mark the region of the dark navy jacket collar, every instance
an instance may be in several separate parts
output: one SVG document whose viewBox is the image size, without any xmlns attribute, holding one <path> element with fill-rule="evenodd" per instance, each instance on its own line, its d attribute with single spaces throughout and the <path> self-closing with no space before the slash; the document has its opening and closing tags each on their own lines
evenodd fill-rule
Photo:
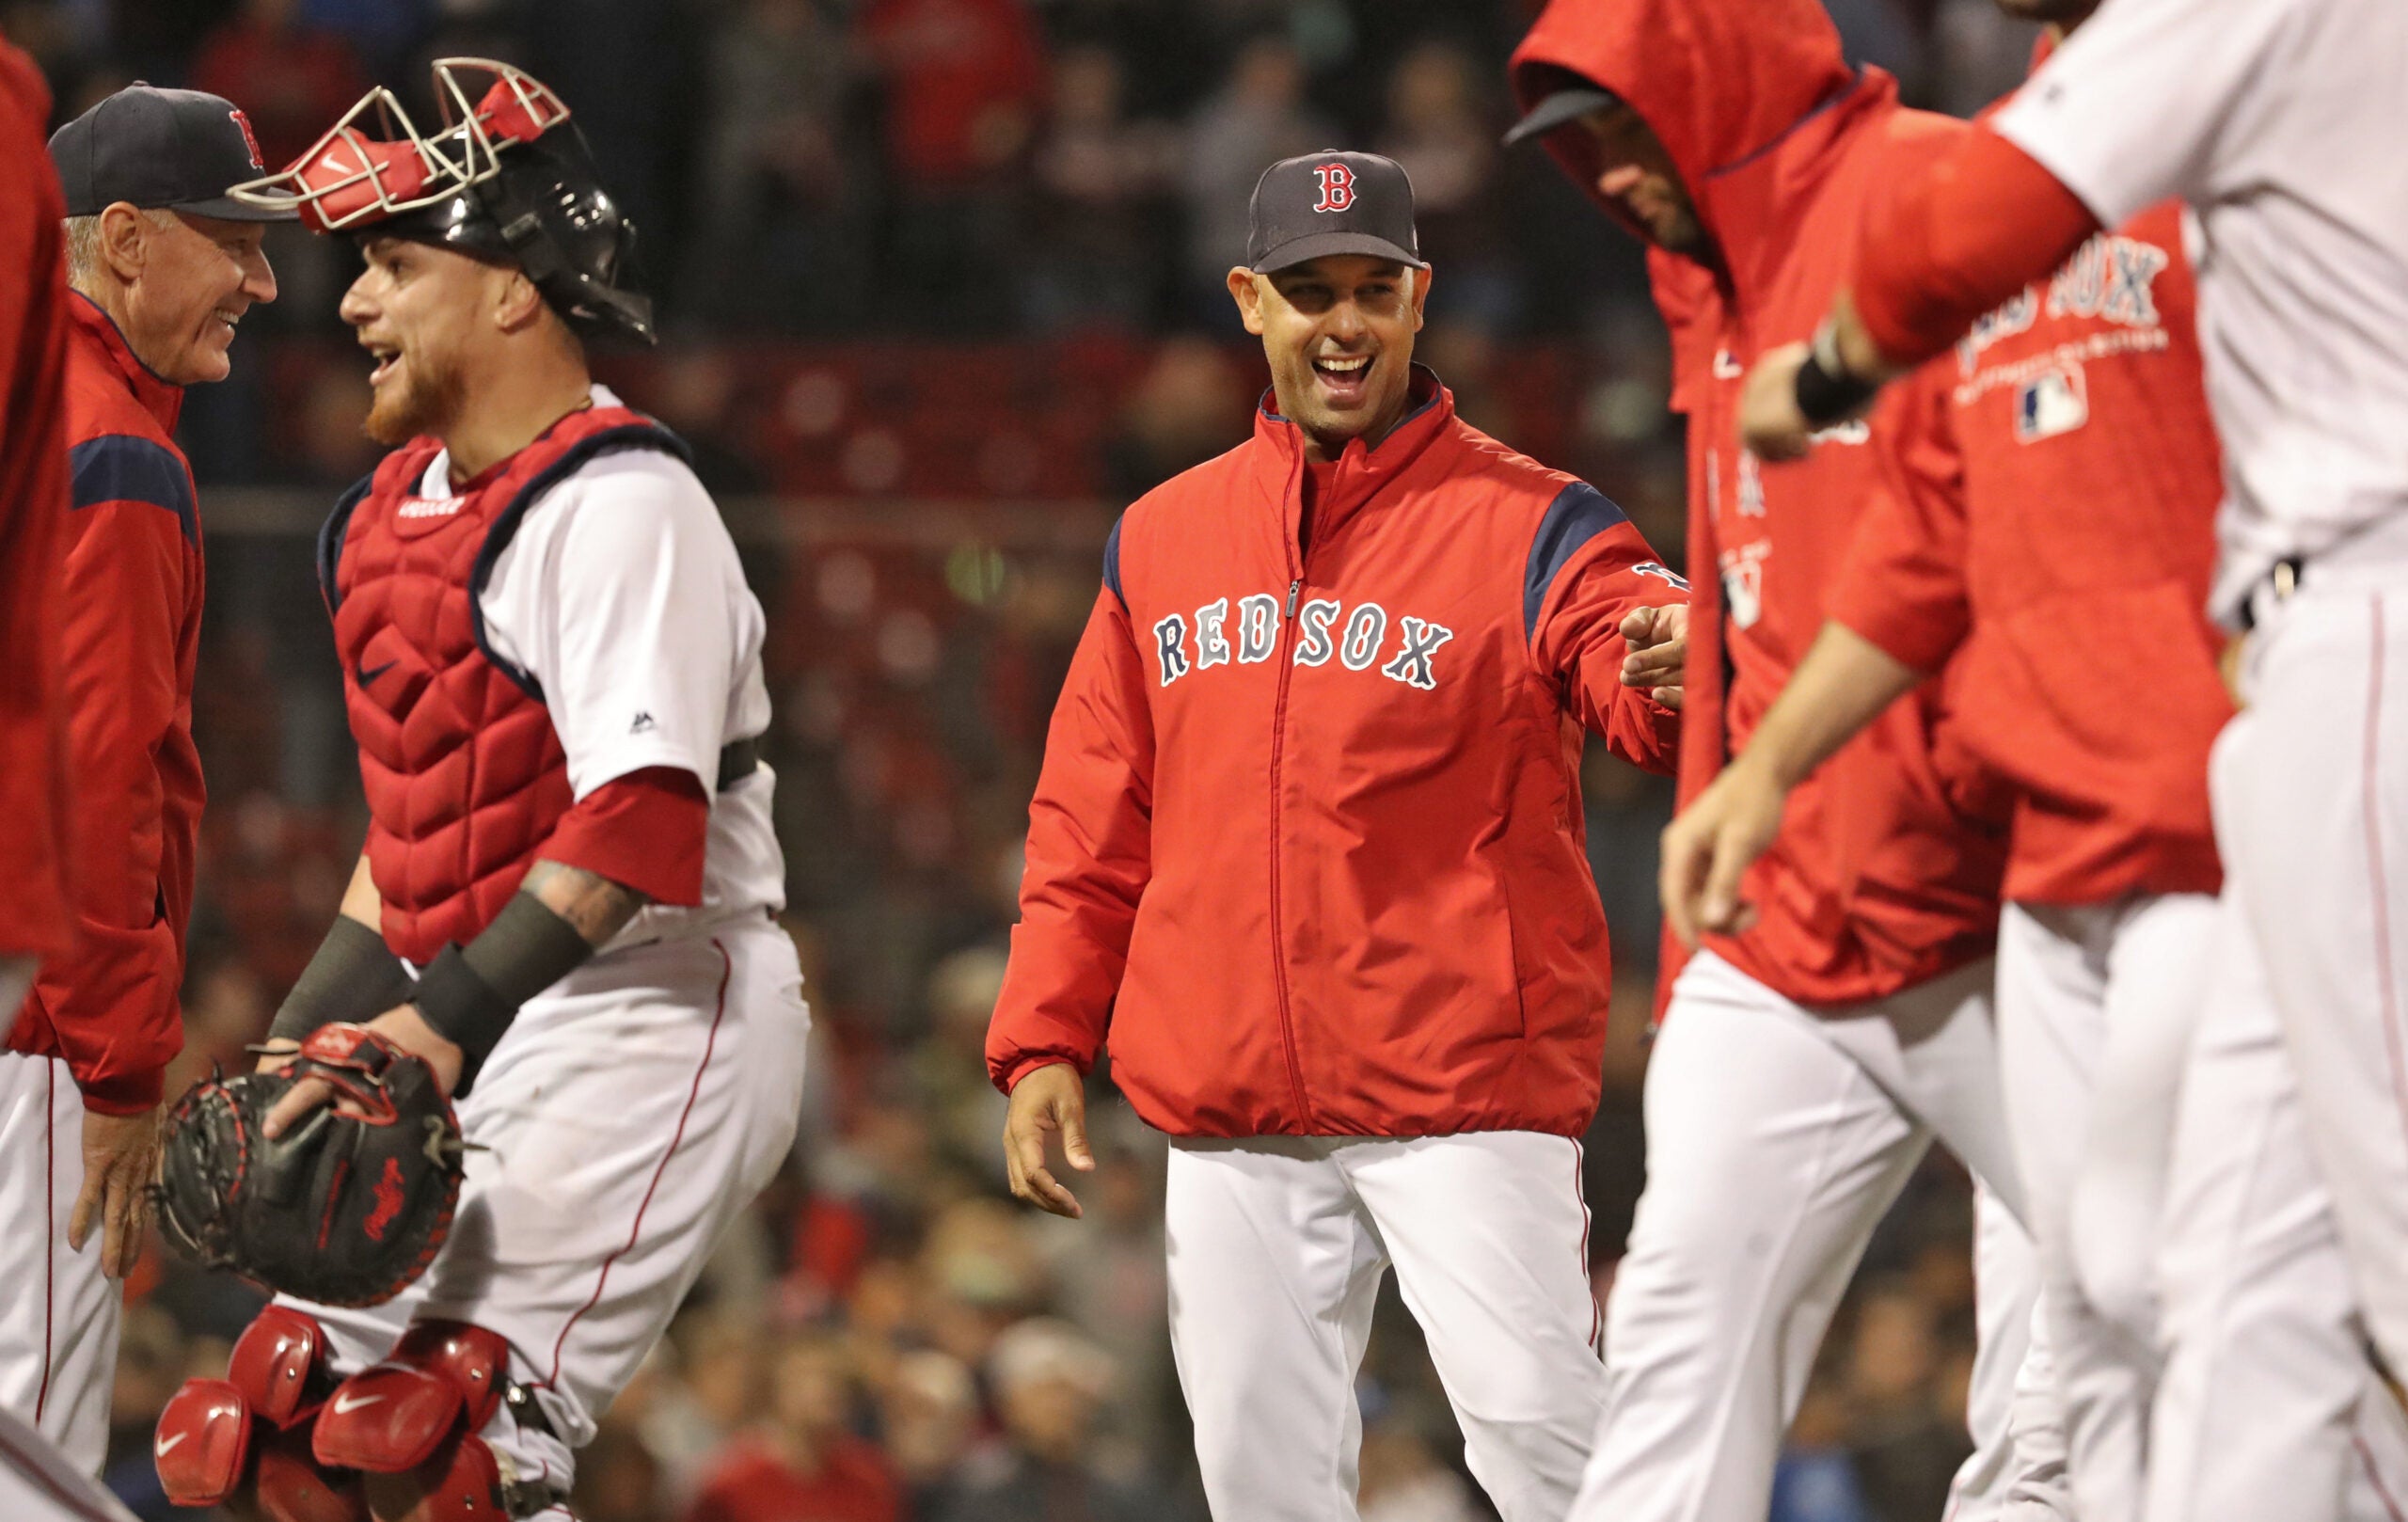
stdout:
<svg viewBox="0 0 2408 1522">
<path fill-rule="evenodd" d="M 184 393 L 183 388 L 158 376 L 134 352 L 115 320 L 93 299 L 77 290 L 69 305 L 70 315 L 82 334 L 106 355 L 140 404 L 158 421 L 163 433 L 172 434 L 178 420 Z"/>
</svg>

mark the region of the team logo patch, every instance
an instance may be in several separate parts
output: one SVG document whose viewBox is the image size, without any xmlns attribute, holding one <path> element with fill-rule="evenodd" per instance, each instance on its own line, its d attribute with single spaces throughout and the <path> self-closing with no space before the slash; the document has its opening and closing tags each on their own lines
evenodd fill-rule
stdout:
<svg viewBox="0 0 2408 1522">
<path fill-rule="evenodd" d="M 245 141 L 250 164 L 255 170 L 264 171 L 262 156 L 252 129 L 245 113 L 240 108 L 230 108 L 229 115 L 240 131 Z"/>
<path fill-rule="evenodd" d="M 2084 373 L 2079 365 L 2069 365 L 2041 373 L 2018 388 L 2016 410 L 2016 436 L 2020 443 L 2029 443 L 2067 433 L 2085 425 L 2088 416 Z"/>
<path fill-rule="evenodd" d="M 458 514 L 463 506 L 464 499 L 457 497 L 432 499 L 417 496 L 411 496 L 404 499 L 396 510 L 396 515 L 403 520 L 418 520 L 446 517 Z"/>
<path fill-rule="evenodd" d="M 1319 200 L 1310 208 L 1317 213 L 1338 213 L 1349 209 L 1355 201 L 1355 175 L 1349 166 L 1341 163 L 1332 163 L 1317 166 L 1314 172 L 1318 178 L 1321 193 Z"/>
</svg>

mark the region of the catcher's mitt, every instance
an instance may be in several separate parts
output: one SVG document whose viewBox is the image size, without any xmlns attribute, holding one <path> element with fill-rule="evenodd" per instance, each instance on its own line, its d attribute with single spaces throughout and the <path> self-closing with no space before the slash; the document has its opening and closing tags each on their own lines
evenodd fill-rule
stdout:
<svg viewBox="0 0 2408 1522">
<path fill-rule="evenodd" d="M 388 1300 L 422 1274 L 448 1234 L 462 1178 L 463 1141 L 456 1118 L 429 1065 L 362 1026 L 338 1023 L 316 1030 L 284 1070 L 205 1081 L 188 1091 L 171 1112 L 155 1197 L 168 1241 L 208 1266 L 229 1268 L 270 1290 L 331 1306 L 371 1306 Z M 271 1142 L 261 1133 L 268 1113 L 294 1084 L 311 1076 L 332 1084 L 339 1097 Z M 337 1113 L 342 1101 L 362 1112 L 360 1117 Z"/>
</svg>

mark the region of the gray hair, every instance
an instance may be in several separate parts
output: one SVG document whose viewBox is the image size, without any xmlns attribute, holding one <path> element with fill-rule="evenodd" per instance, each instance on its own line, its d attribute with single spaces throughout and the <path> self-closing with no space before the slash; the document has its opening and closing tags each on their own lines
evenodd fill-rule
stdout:
<svg viewBox="0 0 2408 1522">
<path fill-rule="evenodd" d="M 101 214 L 67 217 L 62 223 L 69 286 L 87 295 L 94 294 L 101 269 Z M 168 227 L 176 222 L 175 213 L 166 209 L 149 209 L 139 212 L 153 227 Z"/>
</svg>

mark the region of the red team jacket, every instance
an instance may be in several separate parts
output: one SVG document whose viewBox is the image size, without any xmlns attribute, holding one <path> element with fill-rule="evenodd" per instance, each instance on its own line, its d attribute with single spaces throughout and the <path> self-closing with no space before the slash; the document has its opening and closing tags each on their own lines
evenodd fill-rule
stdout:
<svg viewBox="0 0 2408 1522">
<path fill-rule="evenodd" d="M 1747 738 L 1817 633 L 1862 503 L 1879 485 L 1891 452 L 1909 446 L 1921 422 L 1893 397 L 1868 424 L 1844 425 L 1803 463 L 1766 468 L 1735 447 L 1735 408 L 1742 377 L 1763 351 L 1808 337 L 1847 273 L 1857 226 L 1892 157 L 1954 122 L 1900 108 L 1889 75 L 1846 66 L 1834 28 L 1814 0 L 1636 0 L 1610 7 L 1557 0 L 1513 55 L 1513 83 L 1526 108 L 1559 86 L 1566 70 L 1622 96 L 1663 140 L 1721 257 L 1719 269 L 1659 254 L 1650 262 L 1673 337 L 1675 404 L 1687 412 L 1691 460 L 1690 563 L 1696 583 L 1680 784 L 1684 801 L 1695 796 Z M 1953 674 L 1899 703 L 1791 795 L 1782 833 L 1743 884 L 1761 918 L 1745 935 L 1708 943 L 1750 975 L 1801 1004 L 1837 1007 L 1888 995 L 1988 953 L 1994 934 L 2004 848 L 2004 807 L 1990 780 L 1955 736 Z M 1584 187 L 1596 179 L 1589 145 L 1575 133 L 1557 133 L 1547 143 Z"/>
<path fill-rule="evenodd" d="M 9 1050 L 60 1055 L 70 1064 L 90 1109 L 129 1114 L 159 1102 L 166 1063 L 182 1048 L 179 995 L 204 789 L 191 728 L 191 698 L 203 592 L 203 565 L 193 478 L 170 436 L 183 393 L 146 370 L 102 309 L 79 294 L 71 296 L 67 409 L 71 504 L 57 593 L 74 782 L 71 827 L 76 937 L 71 951 L 48 961 L 8 1039 Z"/>
<path fill-rule="evenodd" d="M 65 950 L 72 931 L 66 880 L 68 801 L 62 685 L 53 601 L 56 559 L 68 504 L 64 388 L 67 294 L 59 243 L 64 199 L 43 142 L 50 95 L 30 58 L 0 40 L 0 818 L 8 822 L 0 832 L 0 957 Z"/>
<path fill-rule="evenodd" d="M 1089 1068 L 1109 1038 L 1114 1078 L 1146 1121 L 1175 1135 L 1426 1134 L 1510 1128 L 1578 1135 L 1595 1110 L 1610 975 L 1607 930 L 1585 854 L 1577 770 L 1584 722 L 1624 757 L 1664 770 L 1675 741 L 1675 716 L 1620 684 L 1620 621 L 1637 606 L 1678 603 L 1686 592 L 1614 505 L 1586 484 L 1512 452 L 1462 422 L 1434 377 L 1416 372 L 1417 410 L 1375 450 L 1349 444 L 1298 543 L 1306 463 L 1300 431 L 1263 404 L 1251 441 L 1171 481 L 1128 509 L 1107 545 L 1103 585 L 1056 707 L 1031 815 L 1021 916 L 986 1052 L 999 1087 L 1051 1061 Z"/>
<path fill-rule="evenodd" d="M 2168 201 L 2090 241 L 2060 270 L 1978 322 L 1916 404 L 1954 449 L 1906 456 L 1897 490 L 1878 499 L 1861 526 L 1852 562 L 1833 596 L 1833 615 L 1909 665 L 1933 671 L 1955 656 L 1968 743 L 2013 786 L 2015 817 L 2004 896 L 2020 902 L 2098 903 L 2134 892 L 2215 892 L 2221 881 L 2207 790 L 2208 750 L 2233 710 L 2214 664 L 2221 639 L 2204 613 L 2216 554 L 2212 521 L 2222 494 L 2220 451 L 2206 402 L 2194 320 L 2196 290 L 2178 203 Z"/>
</svg>

